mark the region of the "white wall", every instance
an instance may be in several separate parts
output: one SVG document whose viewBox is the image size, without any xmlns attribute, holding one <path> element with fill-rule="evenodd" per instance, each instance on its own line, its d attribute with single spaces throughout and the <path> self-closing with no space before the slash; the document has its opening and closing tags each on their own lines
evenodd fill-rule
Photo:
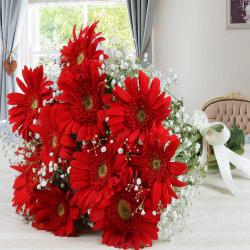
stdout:
<svg viewBox="0 0 250 250">
<path fill-rule="evenodd" d="M 179 97 L 183 97 L 185 104 L 189 111 L 199 107 L 210 98 L 216 97 L 227 94 L 234 91 L 250 96 L 250 29 L 240 30 L 226 30 L 226 0 L 156 0 L 156 7 L 154 16 L 153 35 L 153 61 L 160 69 L 164 70 L 171 66 L 179 75 L 179 85 L 175 87 L 173 92 Z"/>
</svg>

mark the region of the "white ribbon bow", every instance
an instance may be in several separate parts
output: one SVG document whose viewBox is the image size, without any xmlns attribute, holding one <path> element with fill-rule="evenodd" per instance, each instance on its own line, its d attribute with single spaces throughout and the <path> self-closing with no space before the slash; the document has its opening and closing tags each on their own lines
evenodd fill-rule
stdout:
<svg viewBox="0 0 250 250">
<path fill-rule="evenodd" d="M 199 122 L 195 117 L 191 118 L 194 119 L 190 122 L 199 129 L 203 137 L 203 146 L 204 144 L 203 150 L 204 150 L 202 158 L 207 160 L 207 153 L 206 142 L 213 147 L 214 152 L 219 168 L 222 177 L 226 185 L 233 195 L 238 195 L 239 191 L 233 180 L 230 167 L 230 162 L 237 168 L 243 172 L 247 177 L 250 177 L 250 160 L 238 155 L 225 146 L 223 145 L 230 139 L 230 132 L 226 125 L 220 122 L 215 122 L 209 123 L 206 115 L 203 111 L 198 111 L 194 116 L 198 114 L 199 118 Z"/>
</svg>

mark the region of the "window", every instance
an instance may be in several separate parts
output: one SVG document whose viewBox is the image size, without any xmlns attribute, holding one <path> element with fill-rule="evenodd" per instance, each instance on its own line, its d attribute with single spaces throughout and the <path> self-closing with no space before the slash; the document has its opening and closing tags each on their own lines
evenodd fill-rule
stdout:
<svg viewBox="0 0 250 250">
<path fill-rule="evenodd" d="M 94 1 L 87 2 L 51 4 L 30 4 L 28 16 L 29 24 L 29 39 L 28 44 L 30 44 L 29 54 L 29 65 L 34 66 L 41 64 L 45 65 L 45 72 L 49 75 L 58 75 L 59 65 L 60 48 L 67 43 L 69 38 L 71 37 L 73 25 L 77 25 L 78 30 L 82 25 L 84 26 L 93 22 L 99 20 L 98 29 L 107 40 L 101 44 L 105 47 L 111 48 L 116 47 L 125 47 L 134 52 L 133 40 L 129 20 L 126 3 L 122 1 L 117 2 L 107 1 L 98 2 Z"/>
</svg>

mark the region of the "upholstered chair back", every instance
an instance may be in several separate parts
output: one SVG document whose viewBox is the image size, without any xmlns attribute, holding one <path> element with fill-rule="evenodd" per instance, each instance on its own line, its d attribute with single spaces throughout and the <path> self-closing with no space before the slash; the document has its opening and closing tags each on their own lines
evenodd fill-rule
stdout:
<svg viewBox="0 0 250 250">
<path fill-rule="evenodd" d="M 245 132 L 246 134 L 250 134 L 250 98 L 244 97 L 237 93 L 234 93 L 226 97 L 222 97 L 216 98 L 206 103 L 202 108 L 203 111 L 207 114 L 209 121 L 219 121 L 225 123 L 229 128 L 232 126 L 234 119 L 236 119 L 236 123 L 238 127 L 242 128 Z"/>
</svg>

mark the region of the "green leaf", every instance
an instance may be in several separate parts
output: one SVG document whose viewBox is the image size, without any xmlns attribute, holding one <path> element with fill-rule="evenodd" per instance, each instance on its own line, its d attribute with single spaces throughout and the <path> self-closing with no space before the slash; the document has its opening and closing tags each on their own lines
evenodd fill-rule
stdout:
<svg viewBox="0 0 250 250">
<path fill-rule="evenodd" d="M 227 144 L 227 145 L 231 150 L 235 151 L 241 149 L 243 149 L 245 144 L 245 134 L 243 130 L 237 127 L 236 122 L 236 120 L 235 119 L 232 128 L 230 130 L 231 135 L 229 140 Z"/>
<path fill-rule="evenodd" d="M 213 126 L 209 127 L 217 132 L 222 132 L 224 128 L 225 127 L 221 124 L 214 124 L 216 125 L 211 125 Z"/>
</svg>

